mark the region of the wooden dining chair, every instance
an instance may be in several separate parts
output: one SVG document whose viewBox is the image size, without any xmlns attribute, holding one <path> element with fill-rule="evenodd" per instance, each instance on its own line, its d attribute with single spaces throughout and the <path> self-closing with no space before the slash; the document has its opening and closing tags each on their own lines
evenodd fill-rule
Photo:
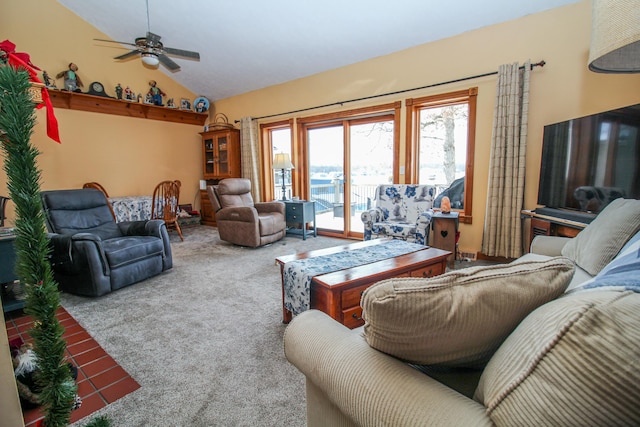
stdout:
<svg viewBox="0 0 640 427">
<path fill-rule="evenodd" d="M 178 222 L 180 185 L 179 185 L 174 181 L 163 181 L 158 184 L 154 190 L 152 200 L 152 206 L 151 219 L 160 219 L 164 220 L 167 228 L 167 230 L 174 229 L 177 231 L 182 241 L 184 240 L 180 226 Z"/>
<path fill-rule="evenodd" d="M 83 188 L 94 188 L 99 190 L 103 192 L 108 199 L 109 197 L 109 196 L 105 188 L 100 184 L 96 182 L 88 182 L 83 185 Z"/>
<path fill-rule="evenodd" d="M 107 199 L 107 203 L 112 215 L 114 219 L 117 222 L 116 216 L 112 206 L 109 200 L 109 196 L 105 188 L 100 184 L 96 182 L 88 182 L 83 185 L 83 189 L 90 188 L 96 189 L 99 190 L 104 194 Z"/>
</svg>

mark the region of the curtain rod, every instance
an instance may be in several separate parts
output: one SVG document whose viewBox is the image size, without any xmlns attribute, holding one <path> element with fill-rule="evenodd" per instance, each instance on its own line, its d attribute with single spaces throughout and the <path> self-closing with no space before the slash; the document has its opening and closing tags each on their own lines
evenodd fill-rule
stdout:
<svg viewBox="0 0 640 427">
<path fill-rule="evenodd" d="M 440 86 L 454 83 L 498 74 L 498 71 L 495 71 L 451 80 L 414 88 L 395 91 L 386 93 L 337 102 L 311 107 L 280 113 L 252 118 L 256 120 L 283 115 L 297 113 L 326 107 L 342 105 L 348 103 L 361 101 L 392 95 Z M 537 66 L 542 67 L 547 63 L 543 60 L 530 65 L 531 70 Z M 235 120 L 235 123 L 239 123 L 241 120 Z M 524 66 L 520 66 L 519 69 L 524 69 Z"/>
</svg>

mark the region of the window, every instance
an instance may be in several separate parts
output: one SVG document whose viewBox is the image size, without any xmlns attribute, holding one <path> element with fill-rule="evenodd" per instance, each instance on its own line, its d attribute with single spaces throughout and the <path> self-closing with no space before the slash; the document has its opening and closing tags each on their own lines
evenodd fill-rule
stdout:
<svg viewBox="0 0 640 427">
<path fill-rule="evenodd" d="M 471 89 L 444 94 L 406 100 L 408 134 L 407 157 L 409 168 L 408 182 L 433 185 L 437 188 L 436 198 L 434 207 L 439 207 L 441 195 L 450 197 L 452 209 L 460 212 L 460 222 L 471 223 L 472 219 L 473 162 L 474 156 L 477 87 Z"/>
<path fill-rule="evenodd" d="M 288 120 L 282 122 L 263 124 L 261 126 L 262 135 L 263 171 L 264 193 L 263 200 L 283 199 L 283 183 L 285 195 L 289 198 L 292 192 L 292 171 L 286 169 L 283 177 L 281 168 L 276 170 L 272 169 L 273 161 L 276 154 L 288 154 L 295 167 L 295 163 L 292 153 L 292 122 Z"/>
<path fill-rule="evenodd" d="M 298 195 L 316 203 L 316 225 L 322 234 L 345 237 L 362 238 L 363 233 L 362 212 L 366 210 L 374 196 L 377 185 L 396 181 L 398 174 L 399 127 L 401 102 L 385 104 L 297 119 L 300 149 L 303 154 L 301 167 L 303 187 Z"/>
</svg>

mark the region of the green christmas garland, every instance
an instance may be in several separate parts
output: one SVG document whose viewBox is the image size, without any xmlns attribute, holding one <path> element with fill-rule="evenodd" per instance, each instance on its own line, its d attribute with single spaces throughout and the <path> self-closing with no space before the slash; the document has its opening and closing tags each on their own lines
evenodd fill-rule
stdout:
<svg viewBox="0 0 640 427">
<path fill-rule="evenodd" d="M 25 312 L 33 317 L 34 325 L 29 334 L 33 337 L 38 369 L 36 379 L 42 390 L 40 398 L 45 415 L 44 422 L 45 427 L 67 426 L 77 389 L 65 359 L 66 344 L 62 337 L 64 330 L 56 318 L 56 311 L 60 305 L 58 288 L 47 260 L 49 250 L 40 195 L 40 173 L 35 162 L 39 152 L 30 142 L 35 124 L 34 104 L 29 93 L 30 83 L 28 73 L 22 69 L 18 70 L 8 65 L 0 65 L 0 141 L 4 158 L 4 169 L 7 175 L 9 194 L 16 208 L 15 230 L 16 234 L 17 273 L 26 291 L 26 303 Z"/>
</svg>

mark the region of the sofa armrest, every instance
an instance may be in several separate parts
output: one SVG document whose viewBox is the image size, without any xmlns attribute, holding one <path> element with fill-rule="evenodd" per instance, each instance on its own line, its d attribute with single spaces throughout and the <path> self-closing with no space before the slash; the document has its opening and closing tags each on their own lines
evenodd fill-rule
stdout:
<svg viewBox="0 0 640 427">
<path fill-rule="evenodd" d="M 432 221 L 433 211 L 430 210 L 420 213 L 416 221 L 416 229 L 415 242 L 419 244 L 426 245 L 429 241 L 430 225 Z"/>
<path fill-rule="evenodd" d="M 383 211 L 379 208 L 373 208 L 362 212 L 361 217 L 364 227 L 364 240 L 371 240 L 372 236 L 372 231 L 374 222 L 379 222 L 383 217 Z"/>
<path fill-rule="evenodd" d="M 370 223 L 377 222 L 382 220 L 384 216 L 382 210 L 379 208 L 373 208 L 362 212 L 361 217 L 361 219 L 365 224 Z"/>
<path fill-rule="evenodd" d="M 235 221 L 253 223 L 258 223 L 258 214 L 256 209 L 252 207 L 229 207 L 227 208 L 222 208 L 216 212 L 216 221 Z"/>
<path fill-rule="evenodd" d="M 92 271 L 96 272 L 100 271 L 105 275 L 110 275 L 110 268 L 102 246 L 102 240 L 99 236 L 89 233 L 77 233 L 73 235 L 49 233 L 47 235 L 52 249 L 49 255 L 49 260 L 53 268 L 66 274 L 72 274 L 77 271 L 79 265 L 85 262 L 92 264 Z"/>
<path fill-rule="evenodd" d="M 271 202 L 259 202 L 254 204 L 256 210 L 260 213 L 280 213 L 285 216 L 285 203 L 277 201 L 273 201 Z"/>
<path fill-rule="evenodd" d="M 541 255 L 552 256 L 561 256 L 561 251 L 564 246 L 571 238 L 566 237 L 552 236 L 548 236 L 540 235 L 535 237 L 532 241 L 530 248 L 530 252 Z"/>
<path fill-rule="evenodd" d="M 441 425 L 487 426 L 492 425 L 483 405 L 462 395 L 401 361 L 376 350 L 367 344 L 361 329 L 350 330 L 318 310 L 309 310 L 295 317 L 286 329 L 284 337 L 284 349 L 287 359 L 302 372 L 313 385 L 322 391 L 332 404 L 358 425 L 418 425 L 422 424 Z M 307 401 L 308 406 L 315 403 Z"/>
</svg>

